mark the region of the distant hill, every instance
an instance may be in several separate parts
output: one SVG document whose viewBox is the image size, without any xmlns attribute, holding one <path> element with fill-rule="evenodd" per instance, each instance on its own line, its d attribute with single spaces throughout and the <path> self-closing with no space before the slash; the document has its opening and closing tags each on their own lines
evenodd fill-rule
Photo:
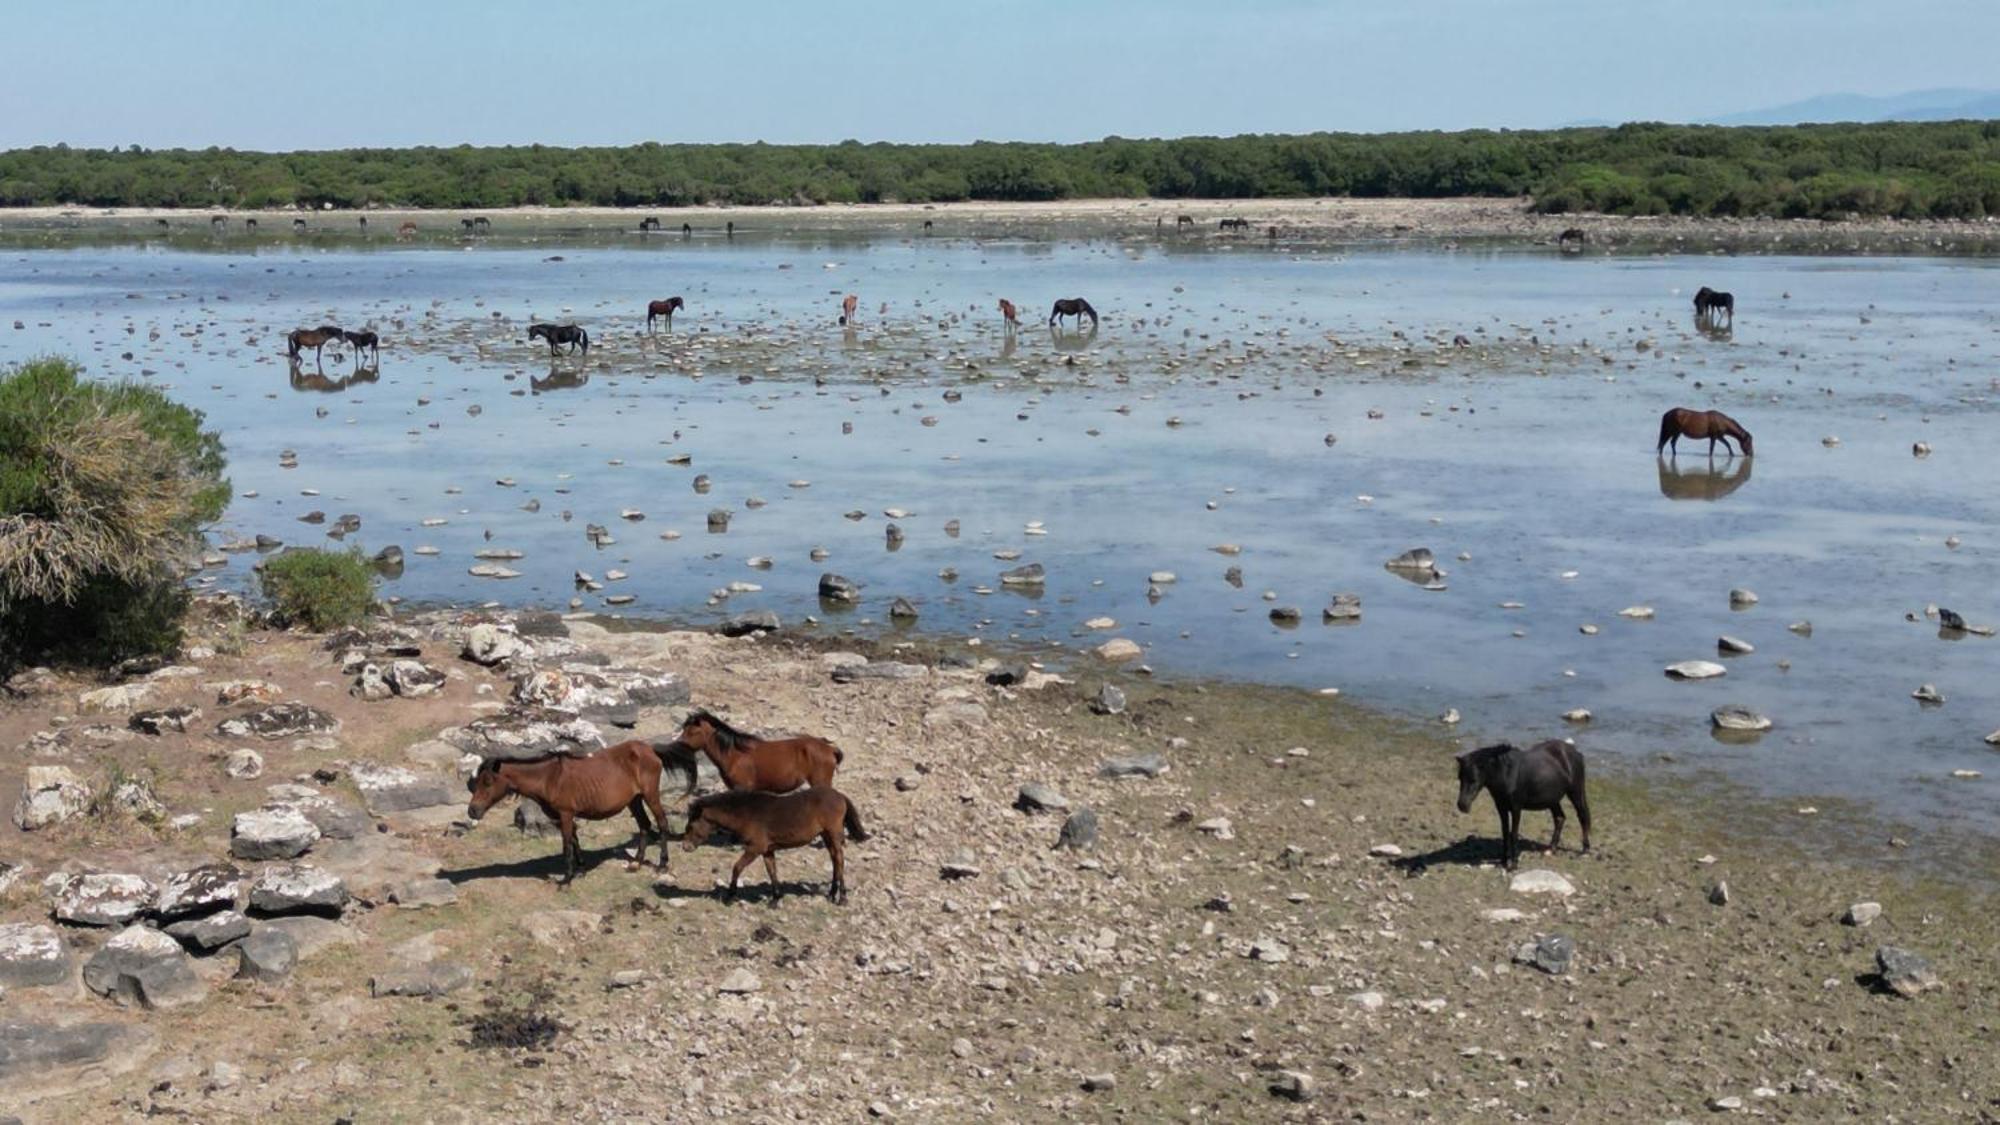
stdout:
<svg viewBox="0 0 2000 1125">
<path fill-rule="evenodd" d="M 1847 93 L 1824 95 L 1782 105 L 1702 119 L 1702 123 L 1726 125 L 1787 125 L 1805 123 L 1907 121 L 1933 121 L 2000 118 L 2000 90 L 1948 89 L 1925 90 L 1887 96 L 1871 96 Z"/>
</svg>

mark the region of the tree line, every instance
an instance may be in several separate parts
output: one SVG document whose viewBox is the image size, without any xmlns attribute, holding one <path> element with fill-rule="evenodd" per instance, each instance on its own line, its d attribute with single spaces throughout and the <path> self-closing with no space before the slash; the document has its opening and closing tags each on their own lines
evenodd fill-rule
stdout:
<svg viewBox="0 0 2000 1125">
<path fill-rule="evenodd" d="M 1748 127 L 1645 124 L 1557 130 L 1278 135 L 1105 140 L 1080 144 L 992 143 L 937 145 L 844 142 L 836 145 L 662 144 L 585 148 L 541 146 L 367 149 L 266 153 L 230 150 L 77 149 L 62 145 L 0 152 L 0 206 L 137 206 L 178 208 L 405 207 L 436 209 L 582 205 L 648 206 L 1058 200 L 1076 198 L 1529 197 L 1541 212 L 1836 218 L 1850 215 L 1966 219 L 2000 214 L 2000 121 Z"/>
</svg>

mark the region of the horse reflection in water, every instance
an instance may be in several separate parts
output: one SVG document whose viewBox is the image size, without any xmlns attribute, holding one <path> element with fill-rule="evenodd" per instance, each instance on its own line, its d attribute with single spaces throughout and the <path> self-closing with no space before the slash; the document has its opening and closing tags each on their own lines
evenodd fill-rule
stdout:
<svg viewBox="0 0 2000 1125">
<path fill-rule="evenodd" d="M 1052 348 L 1060 352 L 1080 352 L 1088 349 L 1096 340 L 1098 333 L 1097 323 L 1093 319 L 1087 329 L 1065 331 L 1052 323 L 1049 329 Z"/>
<path fill-rule="evenodd" d="M 583 387 L 589 382 L 589 372 L 579 369 L 560 369 L 552 362 L 549 374 L 544 377 L 530 377 L 530 392 L 536 395 L 558 391 Z"/>
<path fill-rule="evenodd" d="M 1706 458 L 1695 461 L 1685 470 L 1675 460 L 1662 456 L 1657 460 L 1658 484 L 1661 494 L 1671 500 L 1717 501 L 1727 496 L 1750 482 L 1754 458 L 1734 458 L 1719 463 Z"/>
<path fill-rule="evenodd" d="M 337 393 L 359 385 L 376 383 L 379 379 L 379 368 L 374 365 L 355 367 L 349 374 L 339 377 L 330 377 L 320 370 L 307 371 L 302 366 L 300 357 L 294 356 L 289 361 L 289 384 L 292 390 L 300 392 Z"/>
</svg>

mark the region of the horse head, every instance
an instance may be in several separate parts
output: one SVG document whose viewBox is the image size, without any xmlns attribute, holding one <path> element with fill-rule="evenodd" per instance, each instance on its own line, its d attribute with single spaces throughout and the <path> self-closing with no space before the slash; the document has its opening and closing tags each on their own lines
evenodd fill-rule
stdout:
<svg viewBox="0 0 2000 1125">
<path fill-rule="evenodd" d="M 712 833 L 714 826 L 704 815 L 697 803 L 690 806 L 688 822 L 681 836 L 681 844 L 685 851 L 693 851 L 706 841 Z"/>
<path fill-rule="evenodd" d="M 502 776 L 501 769 L 502 762 L 497 759 L 485 759 L 467 785 L 470 796 L 467 812 L 468 818 L 476 822 L 482 819 L 493 805 L 513 791 L 510 783 Z"/>
<path fill-rule="evenodd" d="M 1460 753 L 1456 758 L 1460 790 L 1456 804 L 1461 813 L 1469 812 L 1480 791 L 1488 779 L 1487 768 L 1494 759 L 1515 749 L 1511 744 L 1504 743 Z"/>
</svg>

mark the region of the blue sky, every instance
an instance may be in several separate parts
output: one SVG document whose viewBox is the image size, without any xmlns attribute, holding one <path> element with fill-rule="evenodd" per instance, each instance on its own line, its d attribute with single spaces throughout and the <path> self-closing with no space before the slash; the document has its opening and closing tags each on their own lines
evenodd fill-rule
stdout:
<svg viewBox="0 0 2000 1125">
<path fill-rule="evenodd" d="M 473 143 L 621 144 L 639 141 L 1056 140 L 1251 132 L 1548 126 L 1584 119 L 1687 120 L 1841 91 L 1883 94 L 1930 87 L 1995 85 L 2000 0 L 1746 0 L 1660 4 L 1607 0 L 1242 0 L 1233 4 L 1171 0 L 885 0 L 524 3 L 512 0 L 66 1 L 10 4 L 4 20 L 11 49 L 0 73 L 0 149 L 47 143 L 275 149 Z"/>
</svg>

